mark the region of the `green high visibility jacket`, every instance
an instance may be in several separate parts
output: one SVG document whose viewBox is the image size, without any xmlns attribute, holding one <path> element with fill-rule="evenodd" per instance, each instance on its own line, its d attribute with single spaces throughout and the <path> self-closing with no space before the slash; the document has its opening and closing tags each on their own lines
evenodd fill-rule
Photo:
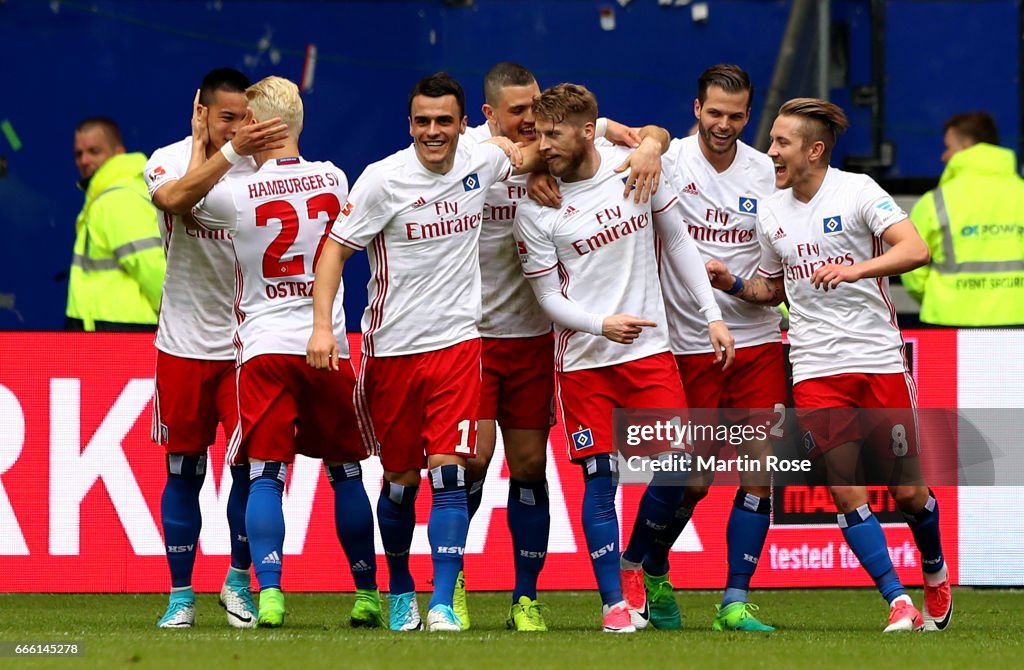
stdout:
<svg viewBox="0 0 1024 670">
<path fill-rule="evenodd" d="M 939 186 L 922 197 L 911 211 L 911 219 L 931 250 L 931 264 L 901 276 L 908 293 L 921 303 L 920 320 L 926 323 L 949 326 L 1024 326 L 1024 181 L 1017 173 L 1016 155 L 1011 150 L 985 143 L 980 143 L 952 155 L 940 179 Z"/>
<path fill-rule="evenodd" d="M 135 324 L 156 324 L 166 266 L 156 210 L 152 204 L 142 174 L 147 157 L 139 152 L 112 156 L 93 175 L 86 190 L 85 203 L 76 221 L 76 237 L 73 260 L 69 275 L 69 288 L 66 315 L 83 322 L 85 331 L 94 331 L 96 321 Z"/>
</svg>

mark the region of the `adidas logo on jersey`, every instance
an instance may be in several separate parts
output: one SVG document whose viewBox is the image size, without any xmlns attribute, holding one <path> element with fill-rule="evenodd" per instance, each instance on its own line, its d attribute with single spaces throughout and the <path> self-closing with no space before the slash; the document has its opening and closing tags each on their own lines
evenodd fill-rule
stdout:
<svg viewBox="0 0 1024 670">
<path fill-rule="evenodd" d="M 690 195 L 698 195 L 697 185 L 693 182 L 690 182 L 682 191 L 682 193 Z"/>
<path fill-rule="evenodd" d="M 268 564 L 281 565 L 282 561 L 279 553 L 275 550 L 263 558 L 261 564 Z"/>
<path fill-rule="evenodd" d="M 571 205 L 566 207 L 563 213 L 563 219 L 567 218 L 571 216 L 577 212 L 576 208 Z"/>
<path fill-rule="evenodd" d="M 426 204 L 425 198 L 421 196 L 412 204 L 412 208 L 417 208 L 422 206 Z"/>
<path fill-rule="evenodd" d="M 780 226 L 774 234 L 772 238 L 773 242 L 787 236 L 784 231 Z"/>
</svg>

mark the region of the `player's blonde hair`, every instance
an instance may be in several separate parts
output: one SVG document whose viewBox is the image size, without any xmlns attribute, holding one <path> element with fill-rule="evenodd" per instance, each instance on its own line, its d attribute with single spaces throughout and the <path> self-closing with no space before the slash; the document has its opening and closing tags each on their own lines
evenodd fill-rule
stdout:
<svg viewBox="0 0 1024 670">
<path fill-rule="evenodd" d="M 555 122 L 560 123 L 571 117 L 573 121 L 583 124 L 596 122 L 598 115 L 598 105 L 595 95 L 584 86 L 570 83 L 562 83 L 547 89 L 533 102 L 532 109 L 535 115 Z"/>
<path fill-rule="evenodd" d="M 839 135 L 846 131 L 849 127 L 849 120 L 841 108 L 833 103 L 818 98 L 795 98 L 783 104 L 779 111 L 779 116 L 798 116 L 803 118 L 798 131 L 805 144 L 820 141 L 824 143 L 825 149 L 822 158 L 827 164 Z"/>
<path fill-rule="evenodd" d="M 297 140 L 303 128 L 304 110 L 303 103 L 297 86 L 289 80 L 275 76 L 269 76 L 248 87 L 245 92 L 249 107 L 251 107 L 256 120 L 262 121 L 278 117 L 288 126 L 288 131 L 292 138 Z"/>
</svg>

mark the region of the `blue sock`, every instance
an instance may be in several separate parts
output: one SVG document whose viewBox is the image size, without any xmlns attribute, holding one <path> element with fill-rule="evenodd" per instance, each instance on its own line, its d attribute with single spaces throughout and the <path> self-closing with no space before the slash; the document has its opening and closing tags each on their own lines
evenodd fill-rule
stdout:
<svg viewBox="0 0 1024 670">
<path fill-rule="evenodd" d="M 680 505 L 675 511 L 666 528 L 655 535 L 648 549 L 643 561 L 643 569 L 648 575 L 661 576 L 666 575 L 669 571 L 669 564 L 668 557 L 672 547 L 682 533 L 692 516 L 695 509 Z"/>
<path fill-rule="evenodd" d="M 324 468 L 334 491 L 335 526 L 338 537 L 349 563 L 351 572 L 357 589 L 376 590 L 376 555 L 374 546 L 373 519 L 369 501 L 363 485 L 361 466 L 357 463 L 346 463 L 341 465 Z"/>
<path fill-rule="evenodd" d="M 738 489 L 726 528 L 728 563 L 729 569 L 722 605 L 724 607 L 733 602 L 747 602 L 750 581 L 756 569 L 770 525 L 771 498 L 761 498 Z"/>
<path fill-rule="evenodd" d="M 252 563 L 246 528 L 246 510 L 250 486 L 249 473 L 249 464 L 230 467 L 232 482 L 227 504 L 227 517 L 231 539 L 231 567 L 243 571 L 248 571 Z"/>
<path fill-rule="evenodd" d="M 167 454 L 167 478 L 161 501 L 161 515 L 164 532 L 165 550 L 170 571 L 172 588 L 185 588 L 191 585 L 195 554 L 202 523 L 199 495 L 205 476 L 207 455 L 189 456 L 177 454 Z"/>
<path fill-rule="evenodd" d="M 250 490 L 246 512 L 246 528 L 254 563 L 257 580 L 261 590 L 269 588 L 280 588 L 283 558 L 283 544 L 285 536 L 285 525 L 282 507 L 282 496 L 288 465 L 280 462 L 251 463 L 250 480 Z"/>
<path fill-rule="evenodd" d="M 929 497 L 922 510 L 914 514 L 904 513 L 905 518 L 911 530 L 918 548 L 921 554 L 922 568 L 925 573 L 937 573 L 944 567 L 944 560 L 941 543 L 939 520 L 939 507 L 933 493 L 929 490 Z"/>
<path fill-rule="evenodd" d="M 583 463 L 585 486 L 582 509 L 582 523 L 593 568 L 603 604 L 614 605 L 623 600 L 620 575 L 619 527 L 615 506 L 615 495 L 616 483 L 614 477 L 615 462 L 606 454 L 586 458 Z"/>
<path fill-rule="evenodd" d="M 377 514 L 382 542 L 389 570 L 389 589 L 392 596 L 415 591 L 415 584 L 409 568 L 409 553 L 415 528 L 415 502 L 418 486 L 407 487 L 384 480 L 377 506 Z"/>
<path fill-rule="evenodd" d="M 862 565 L 875 582 L 876 586 L 883 597 L 890 604 L 898 597 L 906 594 L 889 557 L 884 533 L 877 519 L 873 514 L 868 503 L 851 512 L 838 515 L 838 522 L 847 543 Z"/>
<path fill-rule="evenodd" d="M 451 606 L 458 573 L 462 570 L 463 558 L 469 523 L 464 475 L 465 469 L 463 465 L 449 464 L 430 469 L 433 498 L 431 513 L 428 523 L 428 538 L 432 549 L 434 576 L 434 590 L 428 606 L 443 605 Z"/>
<path fill-rule="evenodd" d="M 641 499 L 636 518 L 628 543 L 622 554 L 624 560 L 634 563 L 642 563 L 655 541 L 668 527 L 674 517 L 674 513 L 681 503 L 685 488 L 675 477 L 660 477 L 657 473 L 650 484 L 646 489 Z"/>
<path fill-rule="evenodd" d="M 515 584 L 511 599 L 515 604 L 521 596 L 526 596 L 532 600 L 537 599 L 537 581 L 545 562 L 550 529 L 549 497 L 546 480 L 528 482 L 512 478 L 510 483 L 507 507 L 507 518 L 513 545 L 515 574 Z"/>
<path fill-rule="evenodd" d="M 472 520 L 479 508 L 482 502 L 484 479 L 467 484 L 467 498 L 468 518 Z"/>
</svg>

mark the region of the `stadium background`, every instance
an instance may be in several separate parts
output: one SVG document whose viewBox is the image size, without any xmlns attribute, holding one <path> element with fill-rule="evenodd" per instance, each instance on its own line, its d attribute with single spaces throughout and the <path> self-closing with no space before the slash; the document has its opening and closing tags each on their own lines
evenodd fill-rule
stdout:
<svg viewBox="0 0 1024 670">
<path fill-rule="evenodd" d="M 365 165 L 407 144 L 406 93 L 416 78 L 444 68 L 464 82 L 470 123 L 480 123 L 481 75 L 497 60 L 517 60 L 535 71 L 542 86 L 566 80 L 584 82 L 597 93 L 605 114 L 629 123 L 656 122 L 681 137 L 691 125 L 694 81 L 704 66 L 735 61 L 749 70 L 759 91 L 746 139 L 753 140 L 793 2 L 711 0 L 708 21 L 694 22 L 690 7 L 661 7 L 656 0 L 612 1 L 479 0 L 461 8 L 436 0 L 413 2 L 292 2 L 172 1 L 156 3 L 0 0 L 0 55 L 5 81 L 0 120 L 6 122 L 0 144 L 0 222 L 9 252 L 0 267 L 0 330 L 41 331 L 61 325 L 75 216 L 81 202 L 71 153 L 72 127 L 83 117 L 102 113 L 120 121 L 130 150 L 152 151 L 187 134 L 190 99 L 202 73 L 219 64 L 238 67 L 255 80 L 271 73 L 301 79 L 309 45 L 316 45 L 315 78 L 306 99 L 305 154 L 338 163 L 353 182 Z M 163 591 L 166 576 L 157 520 L 163 471 L 148 437 L 154 354 L 149 337 L 4 333 L 0 343 L 0 591 Z M 863 164 L 884 180 L 938 177 L 942 121 L 954 112 L 983 107 L 995 114 L 1007 147 L 1020 144 L 1020 0 L 949 2 L 832 0 L 829 96 L 849 111 L 855 127 L 840 143 L 833 162 Z M 913 332 L 923 406 L 1024 408 L 1020 332 Z M 1011 514 L 1019 489 L 943 489 L 943 530 L 959 583 L 1024 585 L 1024 534 Z M 331 525 L 326 481 L 309 465 L 297 468 L 289 491 L 288 590 L 349 588 Z M 830 524 L 773 526 L 754 586 L 867 585 L 863 570 L 841 566 L 841 534 Z M 562 435 L 555 429 L 551 446 L 558 481 L 551 553 L 541 588 L 590 588 L 593 583 L 577 518 L 581 493 L 578 472 L 564 463 Z M 732 491 L 720 487 L 700 509 L 678 548 L 673 578 L 679 586 L 718 588 L 724 581 L 724 521 Z M 510 574 L 493 568 L 510 560 L 501 471 L 493 470 L 482 511 L 471 531 L 467 562 L 471 588 L 509 588 Z M 203 554 L 227 554 L 219 465 L 204 490 Z M 346 272 L 346 301 L 352 328 L 365 302 L 365 260 L 361 254 Z M 831 542 L 833 567 L 791 569 L 779 550 L 827 549 Z M 206 591 L 218 589 L 225 560 L 199 561 L 196 586 Z M 422 585 L 430 571 L 423 528 L 417 530 L 415 566 Z M 787 96 L 807 93 L 812 73 L 798 67 L 786 85 Z M 901 523 L 887 528 L 891 548 L 900 550 L 911 537 Z M 636 487 L 624 487 L 621 504 L 628 518 L 638 501 Z M 901 573 L 911 583 L 920 583 L 917 565 L 904 564 Z M 890 166 L 883 164 L 880 137 L 895 147 Z M 615 29 L 602 29 L 601 8 L 614 11 Z M 872 80 L 885 105 L 857 105 L 870 99 Z M 810 26 L 800 44 L 810 50 L 815 30 Z M 371 498 L 378 478 L 367 468 Z"/>
</svg>

